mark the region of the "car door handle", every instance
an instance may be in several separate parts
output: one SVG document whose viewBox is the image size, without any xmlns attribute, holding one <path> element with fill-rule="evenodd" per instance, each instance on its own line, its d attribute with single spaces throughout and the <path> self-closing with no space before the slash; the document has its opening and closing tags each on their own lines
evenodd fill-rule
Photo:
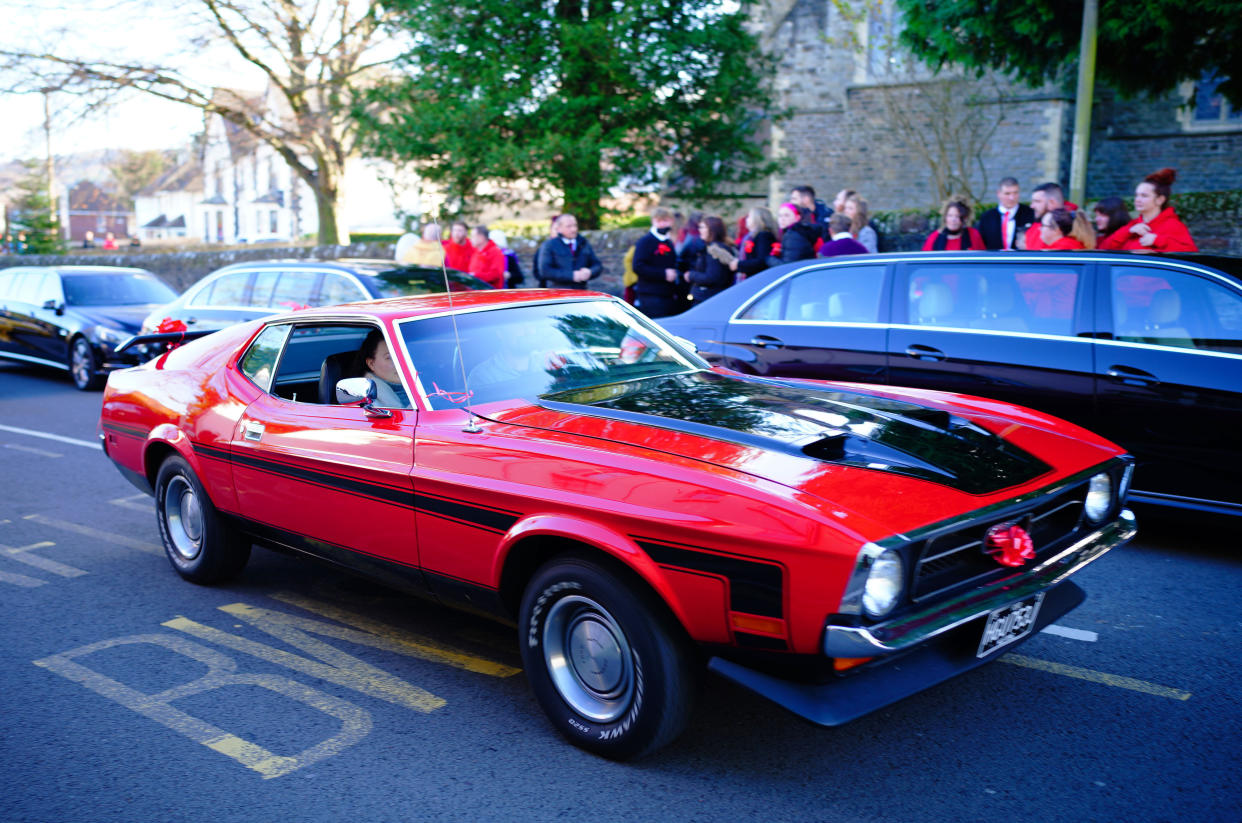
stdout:
<svg viewBox="0 0 1242 823">
<path fill-rule="evenodd" d="M 259 421 L 247 420 L 243 426 L 243 435 L 245 440 L 256 442 L 260 441 L 265 431 L 265 424 Z"/>
<path fill-rule="evenodd" d="M 187 325 L 192 325 L 197 323 L 197 317 L 190 317 L 185 320 Z"/>
<path fill-rule="evenodd" d="M 905 351 L 906 355 L 917 360 L 938 362 L 946 359 L 946 355 L 940 350 L 933 347 L 915 344 L 907 347 Z"/>
<path fill-rule="evenodd" d="M 1130 367 L 1118 365 L 1113 365 L 1108 368 L 1106 375 L 1114 380 L 1126 385 L 1137 386 L 1150 386 L 1159 384 L 1160 380 L 1154 375 L 1142 370 Z"/>
<path fill-rule="evenodd" d="M 767 335 L 757 335 L 750 340 L 751 344 L 762 348 L 782 348 L 784 344 L 779 338 Z"/>
</svg>

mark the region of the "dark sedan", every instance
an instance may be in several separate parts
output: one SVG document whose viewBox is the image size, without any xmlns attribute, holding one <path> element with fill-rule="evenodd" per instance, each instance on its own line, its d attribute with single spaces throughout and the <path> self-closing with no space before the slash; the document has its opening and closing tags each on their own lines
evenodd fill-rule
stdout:
<svg viewBox="0 0 1242 823">
<path fill-rule="evenodd" d="M 176 298 L 176 292 L 151 273 L 141 269 L 99 266 L 63 266 L 55 267 L 15 267 L 0 271 L 0 357 L 67 370 L 79 390 L 99 389 L 108 370 L 122 364 L 114 361 L 113 354 L 118 345 L 138 332 L 142 320 L 154 307 Z"/>
<path fill-rule="evenodd" d="M 1141 255 L 1087 252 L 987 253 L 983 252 L 865 255 L 806 261 L 768 270 L 661 324 L 695 343 L 707 358 L 749 374 L 853 381 L 951 390 L 1034 407 L 1080 424 L 1126 447 L 1139 461 L 1132 500 L 1242 516 L 1242 259 L 1205 255 Z"/>
<path fill-rule="evenodd" d="M 156 308 L 141 325 L 144 333 L 156 332 L 163 320 L 180 321 L 191 332 L 220 329 L 230 325 L 305 307 L 319 307 L 374 299 L 440 293 L 450 290 L 454 292 L 488 289 L 490 285 L 473 276 L 456 270 L 396 265 L 392 260 L 342 259 L 332 261 L 302 260 L 256 261 L 230 265 L 210 273 L 187 289 L 183 295 L 170 304 Z"/>
</svg>

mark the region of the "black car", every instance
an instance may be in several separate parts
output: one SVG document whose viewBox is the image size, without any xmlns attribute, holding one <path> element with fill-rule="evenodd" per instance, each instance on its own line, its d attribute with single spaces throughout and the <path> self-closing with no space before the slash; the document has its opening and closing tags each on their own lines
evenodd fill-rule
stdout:
<svg viewBox="0 0 1242 823">
<path fill-rule="evenodd" d="M 144 333 L 156 332 L 164 320 L 181 321 L 189 332 L 219 329 L 232 324 L 305 307 L 318 307 L 373 299 L 445 292 L 446 275 L 449 290 L 457 292 L 492 288 L 487 283 L 469 274 L 436 268 L 397 265 L 392 260 L 342 259 L 331 261 L 302 260 L 258 261 L 234 264 L 218 269 L 192 285 L 176 300 L 151 312 L 141 325 Z"/>
<path fill-rule="evenodd" d="M 114 359 L 116 346 L 138 332 L 142 320 L 156 306 L 176 298 L 176 292 L 150 272 L 141 269 L 100 266 L 61 266 L 53 267 L 17 267 L 0 270 L 0 357 L 55 367 L 69 371 L 77 388 L 85 390 L 101 388 L 107 370 L 132 363 Z"/>
<path fill-rule="evenodd" d="M 786 264 L 748 279 L 680 315 L 659 321 L 670 331 L 693 342 L 709 360 L 746 373 L 945 389 L 1026 405 L 1075 422 L 1124 446 L 1139 460 L 1132 500 L 1242 516 L 1242 259 L 1207 255 L 1147 255 L 1095 252 L 932 252 L 849 256 Z"/>
</svg>

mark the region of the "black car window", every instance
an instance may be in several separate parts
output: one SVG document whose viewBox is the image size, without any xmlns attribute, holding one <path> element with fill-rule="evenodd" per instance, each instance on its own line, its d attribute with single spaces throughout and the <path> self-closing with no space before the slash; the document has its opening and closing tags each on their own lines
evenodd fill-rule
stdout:
<svg viewBox="0 0 1242 823">
<path fill-rule="evenodd" d="M 948 261 L 908 266 L 907 321 L 916 325 L 1073 336 L 1074 330 L 1074 311 L 1082 279 L 1080 266 L 1054 263 L 1035 265 L 1027 263 L 979 263 Z"/>
<path fill-rule="evenodd" d="M 1242 354 L 1242 294 L 1195 274 L 1144 266 L 1116 265 L 1110 271 L 1115 340 L 1185 348 L 1196 348 Z"/>
<path fill-rule="evenodd" d="M 787 279 L 747 307 L 739 317 L 744 320 L 811 322 L 878 322 L 881 296 L 886 267 L 882 265 L 859 265 L 855 266 L 833 266 L 800 273 Z"/>
<path fill-rule="evenodd" d="M 355 282 L 345 275 L 337 273 L 325 273 L 318 297 L 314 304 L 318 306 L 329 306 L 343 303 L 369 299 L 369 295 L 364 292 Z"/>
<path fill-rule="evenodd" d="M 319 274 L 312 271 L 294 271 L 281 271 L 270 302 L 271 307 L 287 310 L 294 310 L 311 305 L 315 282 Z"/>
<path fill-rule="evenodd" d="M 121 274 L 108 273 L 94 274 L 74 274 L 63 277 L 65 304 L 72 306 L 108 306 L 164 304 L 176 300 L 176 293 L 152 274 L 145 272 L 134 272 Z"/>
<path fill-rule="evenodd" d="M 483 290 L 491 288 L 487 283 L 471 275 L 453 270 L 442 271 L 436 269 L 408 268 L 383 272 L 369 281 L 380 297 L 385 298 L 440 293 L 446 292 L 445 285 L 446 279 L 449 291 L 455 292 L 475 290 Z"/>
<path fill-rule="evenodd" d="M 240 370 L 261 389 L 267 392 L 270 388 L 275 368 L 282 347 L 290 329 L 288 325 L 267 326 L 255 339 L 239 363 Z"/>
<path fill-rule="evenodd" d="M 325 371 L 325 363 L 330 357 L 337 367 L 337 378 L 364 376 L 357 354 L 366 336 L 375 326 L 368 324 L 355 324 L 304 323 L 293 325 L 283 354 L 280 358 L 275 378 L 269 391 L 282 398 L 303 403 L 320 403 L 320 379 Z"/>
<path fill-rule="evenodd" d="M 280 275 L 278 270 L 264 270 L 256 273 L 251 289 L 249 301 L 249 306 L 266 308 L 272 305 L 271 301 L 274 290 Z"/>
</svg>

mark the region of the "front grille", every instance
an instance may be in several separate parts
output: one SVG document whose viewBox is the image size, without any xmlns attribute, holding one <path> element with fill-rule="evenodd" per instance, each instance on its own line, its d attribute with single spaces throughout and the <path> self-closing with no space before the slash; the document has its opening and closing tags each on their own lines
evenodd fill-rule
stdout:
<svg viewBox="0 0 1242 823">
<path fill-rule="evenodd" d="M 1041 562 L 1070 544 L 1082 529 L 1082 513 L 1087 486 L 1085 481 L 1058 493 L 1036 500 L 991 519 L 975 521 L 961 528 L 931 536 L 915 547 L 915 568 L 911 592 L 912 599 L 917 602 L 963 585 L 984 583 L 989 578 L 1011 574 L 1016 570 L 998 565 L 995 559 L 984 551 L 984 542 L 988 529 L 999 523 L 1018 523 L 1030 533 L 1036 552 L 1036 559 L 1027 564 Z"/>
</svg>

